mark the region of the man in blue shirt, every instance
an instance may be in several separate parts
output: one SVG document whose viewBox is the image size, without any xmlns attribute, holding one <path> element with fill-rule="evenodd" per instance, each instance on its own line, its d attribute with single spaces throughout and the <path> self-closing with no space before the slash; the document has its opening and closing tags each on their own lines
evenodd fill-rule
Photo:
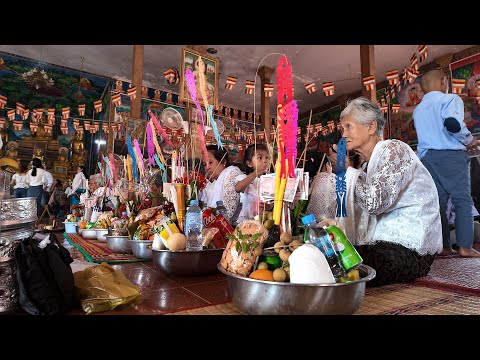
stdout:
<svg viewBox="0 0 480 360">
<path fill-rule="evenodd" d="M 464 120 L 464 107 L 462 99 L 457 94 L 448 94 L 448 79 L 441 70 L 431 70 L 423 75 L 420 80 L 421 87 L 425 95 L 413 113 L 414 123 L 418 137 L 417 153 L 422 162 L 431 174 L 435 182 L 438 192 L 442 226 L 443 244 L 443 252 L 439 255 L 447 255 L 453 252 L 450 242 L 450 233 L 446 212 L 449 195 L 456 210 L 456 235 L 459 254 L 464 257 L 480 257 L 480 253 L 472 249 L 473 239 L 473 219 L 471 210 L 473 205 L 471 194 L 470 173 L 470 159 L 466 151 L 477 146 L 477 141 L 466 127 Z"/>
</svg>

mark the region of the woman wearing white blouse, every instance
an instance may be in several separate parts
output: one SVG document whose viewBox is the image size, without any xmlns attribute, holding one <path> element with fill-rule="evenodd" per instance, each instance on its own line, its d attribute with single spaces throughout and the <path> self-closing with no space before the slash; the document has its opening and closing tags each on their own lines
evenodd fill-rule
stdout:
<svg viewBox="0 0 480 360">
<path fill-rule="evenodd" d="M 72 191 L 71 200 L 70 202 L 71 206 L 78 205 L 80 202 L 80 194 L 84 193 L 86 191 L 87 181 L 87 180 L 84 173 L 84 166 L 78 166 L 77 168 L 77 172 L 72 182 Z"/>
<path fill-rule="evenodd" d="M 41 205 L 41 201 L 43 192 L 43 188 L 47 183 L 45 176 L 45 172 L 41 160 L 35 157 L 32 161 L 32 168 L 27 173 L 27 182 L 29 186 L 27 193 L 27 197 L 35 197 L 37 202 L 37 214 L 40 215 Z"/>
<path fill-rule="evenodd" d="M 24 161 L 20 161 L 20 167 L 19 171 L 12 176 L 11 185 L 14 189 L 14 197 L 17 198 L 22 198 L 27 197 L 27 192 L 29 185 L 27 181 L 27 177 L 28 163 Z"/>
<path fill-rule="evenodd" d="M 346 234 L 355 245 L 365 264 L 372 266 L 377 272 L 376 278 L 367 284 L 371 286 L 410 281 L 428 274 L 435 255 L 443 249 L 438 196 L 432 176 L 408 145 L 398 140 L 383 140 L 383 130 L 385 119 L 378 105 L 365 98 L 358 98 L 348 103 L 340 116 L 340 122 L 346 142 L 346 149 L 360 154 L 366 162 L 360 170 L 349 167 L 346 172 L 347 192 L 347 217 L 337 219 L 345 225 Z M 336 153 L 331 152 L 332 164 L 336 165 Z"/>
</svg>

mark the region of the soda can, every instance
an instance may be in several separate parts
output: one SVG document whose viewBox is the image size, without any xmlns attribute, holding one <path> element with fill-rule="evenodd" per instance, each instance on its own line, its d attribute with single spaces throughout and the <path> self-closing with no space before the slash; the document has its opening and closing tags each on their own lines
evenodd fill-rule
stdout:
<svg viewBox="0 0 480 360">
<path fill-rule="evenodd" d="M 363 260 L 355 248 L 348 239 L 341 229 L 336 226 L 332 225 L 326 228 L 326 229 L 330 236 L 331 240 L 335 247 L 339 256 L 342 265 L 346 271 L 352 270 L 363 262 Z"/>
</svg>

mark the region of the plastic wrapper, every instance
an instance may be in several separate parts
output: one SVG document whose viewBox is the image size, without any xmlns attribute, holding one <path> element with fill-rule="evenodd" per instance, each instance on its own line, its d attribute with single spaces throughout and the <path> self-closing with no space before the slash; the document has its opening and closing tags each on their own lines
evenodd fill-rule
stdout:
<svg viewBox="0 0 480 360">
<path fill-rule="evenodd" d="M 221 241 L 222 237 L 222 236 L 218 228 L 212 227 L 214 228 L 203 228 L 202 231 L 202 236 L 203 240 L 202 242 L 202 246 L 209 248 L 216 248 L 215 243 L 213 240 L 217 237 L 217 241 Z"/>
<path fill-rule="evenodd" d="M 141 293 L 140 288 L 129 281 L 122 272 L 114 269 L 105 262 L 99 265 L 90 267 L 82 271 L 74 273 L 75 291 L 75 295 L 80 302 L 82 308 L 87 314 L 101 312 L 115 309 L 117 306 L 141 301 Z"/>
<path fill-rule="evenodd" d="M 226 247 L 222 255 L 221 266 L 228 271 L 243 276 L 248 276 L 250 273 L 258 257 L 262 252 L 261 250 L 268 236 L 268 232 L 262 224 L 254 220 L 246 220 L 237 225 L 234 234 L 234 238 L 230 238 Z"/>
<path fill-rule="evenodd" d="M 157 212 L 160 212 L 162 208 L 161 206 L 156 206 L 158 207 L 147 208 L 149 209 L 144 209 L 140 211 L 139 212 L 134 221 L 137 222 L 144 222 L 148 221 L 153 217 L 155 216 Z"/>
</svg>

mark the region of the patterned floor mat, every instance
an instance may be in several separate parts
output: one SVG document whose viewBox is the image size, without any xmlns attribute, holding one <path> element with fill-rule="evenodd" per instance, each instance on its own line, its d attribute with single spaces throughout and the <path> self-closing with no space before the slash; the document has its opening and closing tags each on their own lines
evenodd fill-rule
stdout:
<svg viewBox="0 0 480 360">
<path fill-rule="evenodd" d="M 367 289 L 363 303 L 355 315 L 449 315 L 476 315 L 480 314 L 480 297 L 459 292 L 442 290 L 422 286 L 415 284 L 396 284 L 377 288 Z M 172 315 L 245 315 L 234 303 L 226 303 L 173 313 Z"/>
<path fill-rule="evenodd" d="M 84 256 L 87 261 L 98 263 L 106 262 L 107 263 L 116 263 L 135 262 L 146 261 L 138 258 L 130 254 L 121 254 L 115 253 L 108 249 L 106 243 L 95 240 L 86 240 L 81 236 L 77 234 L 66 234 L 65 232 L 64 236 L 67 241 L 72 245 L 76 247 Z"/>
</svg>

